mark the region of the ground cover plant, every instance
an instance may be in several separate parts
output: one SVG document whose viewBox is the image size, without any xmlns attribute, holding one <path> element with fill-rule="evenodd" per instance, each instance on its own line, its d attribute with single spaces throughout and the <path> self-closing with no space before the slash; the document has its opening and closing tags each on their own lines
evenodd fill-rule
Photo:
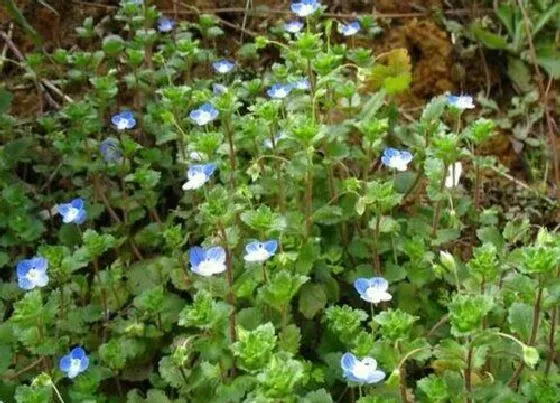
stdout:
<svg viewBox="0 0 560 403">
<path fill-rule="evenodd" d="M 110 17 L 111 29 L 101 33 L 89 17 L 78 30 L 80 40 L 76 47 L 22 55 L 6 35 L 13 64 L 22 69 L 41 103 L 40 117 L 27 121 L 1 114 L 0 176 L 2 183 L 0 206 L 0 398 L 5 402 L 303 402 L 557 402 L 560 391 L 557 356 L 560 248 L 557 223 L 534 223 L 531 211 L 508 210 L 484 197 L 483 174 L 490 171 L 519 183 L 487 148 L 508 120 L 494 117 L 489 96 L 444 92 L 432 98 L 414 115 L 403 112 L 398 103 L 413 82 L 411 55 L 402 47 L 375 54 L 358 39 L 377 35 L 379 27 L 370 15 L 343 20 L 325 16 L 326 6 L 315 0 L 297 0 L 288 5 L 292 13 L 268 29 L 268 34 L 249 36 L 235 57 L 218 50 L 225 35 L 214 15 L 201 14 L 195 22 L 175 20 L 142 1 L 124 0 Z M 558 209 L 556 197 L 524 185 L 537 208 Z M 498 34 L 475 23 L 472 39 L 494 49 Z M 0 88 L 0 110 L 7 113 L 11 94 Z M 542 72 L 548 82 L 547 94 L 555 77 L 549 61 Z M 541 29 L 559 19 L 558 6 L 543 20 Z M 553 108 L 539 111 L 539 118 L 557 113 Z M 257 63 L 271 52 L 276 57 L 268 63 Z M 61 99 L 53 99 L 44 87 L 52 88 Z"/>
</svg>

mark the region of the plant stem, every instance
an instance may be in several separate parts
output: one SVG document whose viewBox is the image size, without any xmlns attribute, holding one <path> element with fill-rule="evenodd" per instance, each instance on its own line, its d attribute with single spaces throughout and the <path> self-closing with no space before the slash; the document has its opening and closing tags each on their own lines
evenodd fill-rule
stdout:
<svg viewBox="0 0 560 403">
<path fill-rule="evenodd" d="M 437 200 L 436 203 L 434 210 L 433 222 L 432 227 L 432 231 L 431 235 L 433 239 L 436 237 L 441 210 L 441 200 Z M 440 184 L 439 193 L 441 194 L 443 192 L 445 185 L 445 180 L 447 171 L 447 167 L 448 168 L 446 164 L 444 164 L 443 171 L 443 175 Z"/>
<path fill-rule="evenodd" d="M 545 376 L 549 377 L 548 376 L 551 366 L 555 356 L 556 344 L 555 337 L 557 324 L 558 308 L 556 305 L 552 310 L 551 315 L 551 325 L 549 335 L 549 351 L 546 364 L 545 371 Z"/>
<path fill-rule="evenodd" d="M 403 365 L 406 363 L 407 359 L 411 357 L 412 355 L 424 350 L 431 349 L 431 347 L 421 347 L 423 348 L 418 348 L 411 351 L 406 354 L 400 361 L 397 367 L 399 374 L 399 389 L 402 403 L 409 403 L 406 385 L 406 371 Z"/>
<path fill-rule="evenodd" d="M 379 236 L 381 216 L 377 211 L 376 216 L 375 231 L 374 236 L 373 253 L 375 272 L 376 275 L 380 276 L 381 274 L 381 268 L 379 254 L 378 252 L 379 248 Z"/>
<path fill-rule="evenodd" d="M 533 346 L 536 340 L 539 324 L 539 319 L 541 307 L 541 301 L 542 297 L 543 289 L 540 279 L 539 278 L 539 283 L 537 293 L 533 314 L 533 320 L 531 333 L 527 345 L 529 346 Z M 518 380 L 522 372 L 526 365 L 525 361 L 522 360 L 519 364 L 516 370 L 508 382 L 508 386 L 511 388 L 515 388 Z"/>
<path fill-rule="evenodd" d="M 226 272 L 228 285 L 229 289 L 228 296 L 228 302 L 232 307 L 231 313 L 229 317 L 229 321 L 230 343 L 234 344 L 237 340 L 236 325 L 236 300 L 235 295 L 233 291 L 233 284 L 234 280 L 233 278 L 232 255 L 228 242 L 227 234 L 222 224 L 220 222 L 218 225 L 221 234 L 222 242 L 224 243 L 226 252 Z M 232 365 L 232 376 L 235 376 L 236 372 L 235 360 Z"/>
<path fill-rule="evenodd" d="M 224 120 L 224 125 L 226 133 L 228 139 L 229 149 L 229 157 L 231 173 L 231 184 L 232 188 L 236 188 L 236 180 L 235 176 L 236 172 L 236 155 L 234 147 L 233 132 L 231 125 L 231 115 L 228 115 Z"/>
<path fill-rule="evenodd" d="M 473 161 L 475 170 L 474 189 L 474 201 L 475 213 L 478 214 L 480 208 L 481 190 L 481 176 L 480 167 L 476 159 L 476 149 L 473 145 L 473 151 L 472 149 L 473 157 Z M 453 178 L 455 174 L 453 171 Z"/>
<path fill-rule="evenodd" d="M 308 160 L 307 173 L 305 183 L 305 219 L 306 239 L 311 235 L 312 223 L 312 212 L 313 190 L 313 163 L 312 156 L 308 150 Z"/>
<path fill-rule="evenodd" d="M 472 403 L 472 369 L 473 349 L 473 345 L 472 341 L 469 336 L 468 343 L 469 341 L 469 347 L 467 357 L 467 367 L 464 372 L 465 384 L 465 388 L 467 393 L 467 397 L 466 402 L 468 403 Z"/>
</svg>

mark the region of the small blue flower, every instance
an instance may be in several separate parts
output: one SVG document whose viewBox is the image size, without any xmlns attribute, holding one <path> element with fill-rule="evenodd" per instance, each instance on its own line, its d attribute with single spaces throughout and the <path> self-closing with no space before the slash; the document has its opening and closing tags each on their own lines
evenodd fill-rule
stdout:
<svg viewBox="0 0 560 403">
<path fill-rule="evenodd" d="M 384 151 L 384 153 L 381 159 L 382 163 L 388 167 L 397 169 L 399 171 L 406 171 L 408 163 L 412 161 L 413 157 L 411 153 L 407 151 L 401 151 L 395 148 L 387 147 Z"/>
<path fill-rule="evenodd" d="M 79 374 L 87 370 L 89 366 L 89 360 L 85 351 L 80 347 L 78 347 L 71 350 L 70 353 L 64 356 L 60 360 L 59 367 L 62 372 L 66 373 L 69 378 L 75 378 Z"/>
<path fill-rule="evenodd" d="M 78 198 L 71 201 L 72 202 L 59 204 L 57 206 L 57 211 L 62 215 L 64 223 L 72 223 L 81 224 L 86 220 L 87 214 L 84 208 L 84 203 L 82 199 Z"/>
<path fill-rule="evenodd" d="M 286 32 L 293 33 L 299 33 L 302 29 L 304 25 L 303 22 L 296 20 L 288 22 L 287 21 L 284 25 L 284 29 Z"/>
<path fill-rule="evenodd" d="M 269 240 L 263 242 L 257 241 L 253 241 L 248 243 L 245 248 L 247 253 L 244 257 L 245 261 L 250 262 L 263 262 L 273 256 L 274 256 L 278 247 L 278 243 L 277 240 Z"/>
<path fill-rule="evenodd" d="M 136 120 L 132 112 L 128 111 L 122 111 L 111 118 L 112 123 L 116 128 L 118 130 L 133 129 L 136 125 Z"/>
<path fill-rule="evenodd" d="M 184 191 L 198 189 L 210 180 L 211 175 L 213 174 L 217 166 L 213 163 L 208 164 L 200 165 L 191 165 L 187 172 L 187 176 L 188 180 L 183 184 L 182 188 Z"/>
<path fill-rule="evenodd" d="M 113 163 L 118 162 L 122 155 L 122 151 L 121 151 L 119 142 L 116 138 L 108 137 L 100 144 L 99 149 L 104 159 L 108 163 Z"/>
<path fill-rule="evenodd" d="M 223 74 L 225 74 L 231 72 L 235 66 L 235 63 L 232 62 L 226 59 L 222 59 L 212 63 L 213 69 L 217 72 Z"/>
<path fill-rule="evenodd" d="M 306 17 L 316 12 L 319 8 L 321 4 L 315 0 L 300 0 L 300 1 L 291 5 L 291 10 L 299 16 L 302 17 Z"/>
<path fill-rule="evenodd" d="M 287 97 L 293 88 L 294 87 L 290 84 L 284 84 L 276 83 L 267 90 L 267 95 L 272 98 L 277 99 L 283 99 Z"/>
<path fill-rule="evenodd" d="M 353 353 L 344 353 L 341 359 L 341 366 L 344 378 L 354 382 L 371 384 L 376 383 L 384 379 L 386 375 L 383 371 L 377 370 L 377 362 L 374 358 L 367 357 L 360 361 Z"/>
<path fill-rule="evenodd" d="M 43 287 L 47 285 L 49 281 L 49 278 L 46 272 L 48 268 L 48 260 L 42 257 L 35 257 L 30 259 L 24 259 L 19 261 L 16 267 L 16 273 L 19 287 L 28 290 L 30 290 L 36 287 Z"/>
<path fill-rule="evenodd" d="M 360 23 L 357 21 L 356 21 L 346 24 L 340 24 L 338 27 L 339 32 L 343 35 L 346 36 L 350 36 L 354 35 L 360 31 L 361 27 Z"/>
<path fill-rule="evenodd" d="M 470 109 L 474 109 L 475 107 L 472 96 L 454 96 L 450 95 L 448 96 L 447 97 L 447 101 L 451 107 L 461 110 Z"/>
<path fill-rule="evenodd" d="M 189 252 L 191 269 L 194 273 L 207 277 L 224 272 L 226 269 L 226 251 L 221 247 L 213 247 L 206 249 L 199 247 L 192 247 Z"/>
<path fill-rule="evenodd" d="M 159 32 L 163 33 L 167 33 L 172 31 L 174 27 L 175 23 L 174 20 L 168 17 L 164 16 L 163 16 L 158 20 L 158 24 L 157 27 Z"/>
<path fill-rule="evenodd" d="M 378 304 L 382 301 L 387 301 L 391 300 L 392 296 L 387 292 L 389 284 L 387 280 L 381 277 L 374 277 L 372 278 L 359 278 L 354 282 L 354 286 L 358 292 L 361 298 L 367 302 L 374 304 Z"/>
<path fill-rule="evenodd" d="M 280 140 L 288 138 L 289 136 L 286 132 L 282 131 L 279 131 L 274 137 L 274 143 L 273 145 L 272 139 L 268 138 L 265 139 L 263 143 L 264 147 L 272 149 L 276 146 L 278 146 L 278 144 Z"/>
<path fill-rule="evenodd" d="M 221 84 L 217 83 L 213 83 L 212 86 L 212 90 L 214 95 L 220 95 L 224 94 L 228 92 L 228 88 L 225 86 Z"/>
<path fill-rule="evenodd" d="M 198 126 L 202 126 L 206 125 L 217 118 L 219 114 L 218 110 L 214 108 L 211 104 L 205 103 L 199 108 L 191 111 L 189 116 Z"/>
</svg>

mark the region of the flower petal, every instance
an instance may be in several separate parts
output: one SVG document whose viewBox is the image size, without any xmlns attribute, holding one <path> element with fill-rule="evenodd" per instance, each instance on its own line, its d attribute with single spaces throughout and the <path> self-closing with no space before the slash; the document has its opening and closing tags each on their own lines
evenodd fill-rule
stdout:
<svg viewBox="0 0 560 403">
<path fill-rule="evenodd" d="M 194 272 L 194 268 L 198 267 L 201 261 L 205 259 L 206 255 L 206 254 L 205 250 L 201 247 L 195 246 L 197 247 L 192 247 L 189 252 L 189 256 L 190 262 Z"/>
</svg>

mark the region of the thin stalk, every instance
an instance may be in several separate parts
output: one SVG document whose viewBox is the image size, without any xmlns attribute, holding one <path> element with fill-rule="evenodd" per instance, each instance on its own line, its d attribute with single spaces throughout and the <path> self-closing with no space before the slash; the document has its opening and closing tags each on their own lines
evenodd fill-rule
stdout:
<svg viewBox="0 0 560 403">
<path fill-rule="evenodd" d="M 555 356 L 556 344 L 555 338 L 557 325 L 558 307 L 556 306 L 552 309 L 551 316 L 551 325 L 549 335 L 549 351 L 546 364 L 545 370 L 545 374 L 547 378 L 553 361 Z"/>
<path fill-rule="evenodd" d="M 400 361 L 397 367 L 399 374 L 400 381 L 399 388 L 402 403 L 409 403 L 406 385 L 406 371 L 404 365 L 408 358 L 415 354 L 419 352 L 427 349 L 431 349 L 431 347 L 423 347 L 411 351 L 406 354 Z"/>
<path fill-rule="evenodd" d="M 527 344 L 529 346 L 533 346 L 536 340 L 537 335 L 538 331 L 541 307 L 541 303 L 543 291 L 543 287 L 539 279 L 539 284 L 533 312 L 533 319 L 532 328 L 529 340 Z M 511 388 L 515 388 L 521 374 L 526 365 L 523 359 L 519 364 L 516 370 L 508 382 L 508 386 Z"/>
<path fill-rule="evenodd" d="M 472 341 L 469 336 L 469 346 L 467 358 L 467 367 L 464 371 L 465 384 L 465 388 L 467 393 L 467 397 L 466 402 L 471 403 L 473 402 L 472 395 L 472 371 L 473 349 L 473 345 Z"/>
<path fill-rule="evenodd" d="M 376 216 L 375 231 L 374 236 L 373 253 L 375 272 L 376 275 L 380 276 L 381 274 L 381 267 L 379 253 L 379 234 L 380 230 L 381 214 L 377 211 Z"/>
<path fill-rule="evenodd" d="M 229 289 L 228 294 L 228 302 L 233 308 L 229 317 L 229 322 L 230 342 L 234 344 L 237 340 L 236 325 L 236 300 L 235 295 L 233 291 L 233 285 L 234 281 L 233 277 L 232 254 L 228 244 L 227 234 L 222 224 L 220 222 L 219 228 L 223 244 L 225 245 L 226 255 L 226 275 Z M 236 370 L 235 362 L 233 362 L 232 367 L 232 376 L 235 376 Z"/>
<path fill-rule="evenodd" d="M 229 146 L 229 157 L 231 172 L 231 185 L 234 189 L 236 186 L 236 180 L 235 176 L 236 172 L 236 155 L 234 147 L 233 132 L 231 125 L 231 117 L 229 114 L 224 121 L 224 124 Z"/>
<path fill-rule="evenodd" d="M 313 191 L 313 163 L 312 156 L 308 151 L 308 160 L 307 173 L 305 181 L 305 217 L 306 239 L 311 235 L 312 223 L 312 213 Z"/>
<path fill-rule="evenodd" d="M 479 164 L 476 161 L 476 149 L 473 145 L 473 159 L 475 171 L 474 188 L 474 202 L 475 212 L 477 215 L 480 209 L 481 193 L 481 173 Z"/>
<path fill-rule="evenodd" d="M 104 320 L 102 334 L 102 339 L 104 343 L 106 339 L 106 327 L 109 321 L 108 303 L 107 298 L 107 294 L 105 289 L 101 283 L 101 278 L 99 272 L 99 265 L 97 257 L 93 262 L 95 273 L 95 278 L 97 279 L 100 291 L 101 291 L 101 296 L 104 313 Z"/>
<path fill-rule="evenodd" d="M 432 226 L 432 230 L 431 235 L 433 239 L 434 237 L 435 239 L 441 212 L 441 200 L 437 200 L 436 203 L 434 210 L 434 214 Z M 439 193 L 441 194 L 443 192 L 445 185 L 445 181 L 447 170 L 448 168 L 446 164 L 444 164 L 443 171 L 443 175 L 440 184 Z"/>
</svg>

